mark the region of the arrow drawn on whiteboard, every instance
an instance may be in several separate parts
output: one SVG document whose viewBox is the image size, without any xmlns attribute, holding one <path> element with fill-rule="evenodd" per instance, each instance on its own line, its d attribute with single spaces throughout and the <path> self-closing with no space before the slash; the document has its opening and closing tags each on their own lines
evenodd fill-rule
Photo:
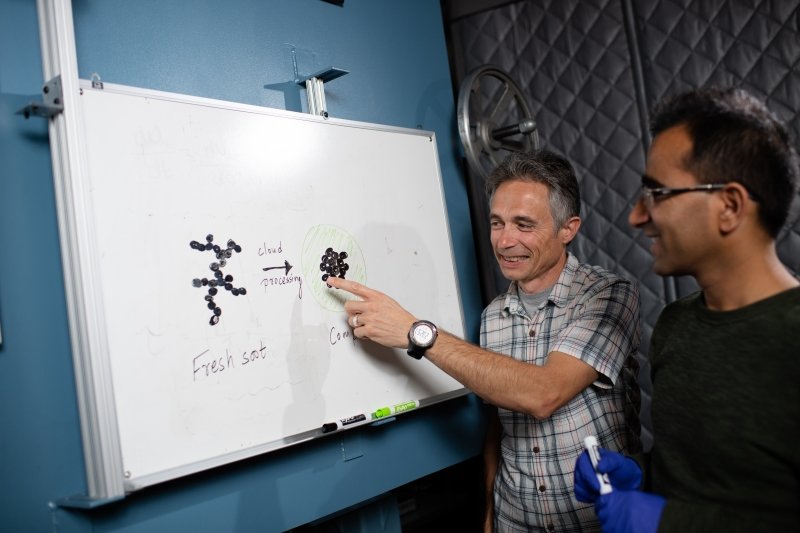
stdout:
<svg viewBox="0 0 800 533">
<path fill-rule="evenodd" d="M 261 270 L 266 271 L 267 271 L 275 269 L 285 269 L 285 275 L 288 275 L 289 271 L 292 269 L 293 265 L 292 265 L 287 261 L 289 260 L 285 260 L 284 265 L 285 266 L 280 266 L 266 267 Z"/>
</svg>

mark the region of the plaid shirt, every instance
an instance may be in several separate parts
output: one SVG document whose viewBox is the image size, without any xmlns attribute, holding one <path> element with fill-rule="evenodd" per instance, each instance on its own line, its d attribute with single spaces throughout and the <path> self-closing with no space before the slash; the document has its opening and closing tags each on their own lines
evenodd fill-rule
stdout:
<svg viewBox="0 0 800 533">
<path fill-rule="evenodd" d="M 596 435 L 602 447 L 625 452 L 639 443 L 628 443 L 625 422 L 625 389 L 621 374 L 627 358 L 634 356 L 639 344 L 639 298 L 637 288 L 628 281 L 600 268 L 579 263 L 575 256 L 568 254 L 568 262 L 546 300 L 530 318 L 517 295 L 516 282 L 512 282 L 508 292 L 495 298 L 483 312 L 480 341 L 483 347 L 531 364 L 544 365 L 550 352 L 557 351 L 573 356 L 590 365 L 600 374 L 600 378 L 543 421 L 526 414 L 498 408 L 502 430 L 499 465 L 494 487 L 496 531 L 599 531 L 600 527 L 592 506 L 575 501 L 573 489 L 574 465 L 583 448 L 583 438 L 588 435 Z"/>
</svg>

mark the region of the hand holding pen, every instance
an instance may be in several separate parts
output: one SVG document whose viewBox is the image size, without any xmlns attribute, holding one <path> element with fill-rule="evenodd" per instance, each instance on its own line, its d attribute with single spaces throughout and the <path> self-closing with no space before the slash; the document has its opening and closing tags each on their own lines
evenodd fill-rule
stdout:
<svg viewBox="0 0 800 533">
<path fill-rule="evenodd" d="M 660 496 L 639 491 L 642 480 L 642 472 L 635 460 L 620 453 L 600 448 L 595 437 L 590 436 L 585 439 L 586 450 L 581 454 L 576 462 L 574 477 L 575 496 L 578 501 L 595 504 L 595 509 L 604 533 L 656 533 L 660 519 L 666 500 Z"/>
<path fill-rule="evenodd" d="M 598 446 L 594 447 L 598 455 L 596 466 L 593 464 L 589 445 L 586 450 L 577 459 L 574 477 L 575 495 L 577 500 L 586 503 L 594 503 L 601 494 L 601 485 L 598 474 L 609 482 L 612 489 L 621 490 L 636 490 L 640 488 L 642 477 L 642 473 L 637 463 L 631 458 L 624 455 Z"/>
</svg>

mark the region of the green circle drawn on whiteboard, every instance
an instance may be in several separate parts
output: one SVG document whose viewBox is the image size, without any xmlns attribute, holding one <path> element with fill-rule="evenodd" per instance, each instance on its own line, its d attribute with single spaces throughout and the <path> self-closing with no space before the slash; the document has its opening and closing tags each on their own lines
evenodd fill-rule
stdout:
<svg viewBox="0 0 800 533">
<path fill-rule="evenodd" d="M 345 278 L 366 284 L 366 271 L 363 255 L 359 246 L 353 237 L 343 229 L 330 225 L 318 225 L 309 229 L 304 240 L 302 250 L 302 268 L 304 279 L 320 306 L 331 311 L 342 311 L 346 300 L 356 298 L 348 293 L 332 289 L 321 279 L 324 272 L 320 269 L 321 259 L 328 247 L 339 253 L 346 251 L 348 255 L 345 262 L 350 266 Z"/>
</svg>

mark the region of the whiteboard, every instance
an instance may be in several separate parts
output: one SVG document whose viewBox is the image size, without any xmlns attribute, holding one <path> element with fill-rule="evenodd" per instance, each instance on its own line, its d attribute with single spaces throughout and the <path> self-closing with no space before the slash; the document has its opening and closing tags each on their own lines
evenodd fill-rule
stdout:
<svg viewBox="0 0 800 533">
<path fill-rule="evenodd" d="M 464 324 L 434 134 L 113 85 L 97 89 L 82 81 L 80 97 L 84 126 L 88 195 L 84 209 L 92 210 L 89 248 L 95 250 L 94 296 L 100 301 L 110 367 L 125 485 L 127 491 L 321 436 L 322 424 L 409 400 L 431 403 L 466 393 L 461 385 L 431 364 L 353 337 L 343 309 L 345 293 L 327 287 L 322 275 L 335 272 L 390 294 L 416 316 L 433 320 L 439 327 L 463 337 Z"/>
</svg>

